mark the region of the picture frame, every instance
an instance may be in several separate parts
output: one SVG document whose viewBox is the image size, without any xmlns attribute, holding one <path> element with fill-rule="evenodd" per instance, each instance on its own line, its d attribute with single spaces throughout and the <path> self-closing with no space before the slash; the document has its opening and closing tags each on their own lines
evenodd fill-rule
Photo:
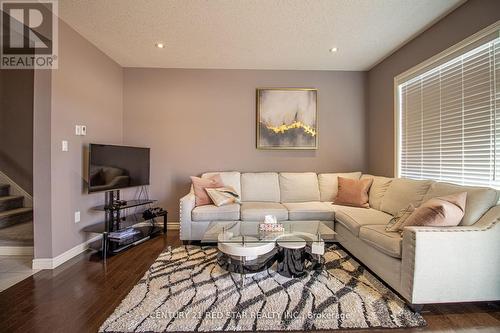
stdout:
<svg viewBox="0 0 500 333">
<path fill-rule="evenodd" d="M 314 150 L 318 149 L 318 115 L 317 100 L 318 90 L 314 88 L 257 88 L 256 93 L 256 114 L 256 148 L 260 150 Z"/>
</svg>

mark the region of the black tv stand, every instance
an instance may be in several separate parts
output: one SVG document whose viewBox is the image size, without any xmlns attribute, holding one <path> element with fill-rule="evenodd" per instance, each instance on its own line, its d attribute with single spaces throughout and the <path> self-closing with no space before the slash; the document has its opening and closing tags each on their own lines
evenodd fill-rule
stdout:
<svg viewBox="0 0 500 333">
<path fill-rule="evenodd" d="M 152 218 L 148 219 L 144 219 L 142 213 L 135 213 L 128 215 L 124 215 L 124 210 L 131 208 L 147 205 L 154 203 L 157 200 L 129 200 L 125 203 L 120 201 L 120 190 L 114 190 L 105 192 L 105 204 L 92 209 L 105 212 L 105 221 L 85 227 L 83 231 L 91 233 L 98 233 L 102 234 L 101 250 L 104 261 L 109 254 L 116 254 L 141 243 L 157 235 L 162 232 L 166 235 L 167 229 L 167 211 L 163 211 Z M 134 233 L 122 238 L 114 237 L 119 233 L 128 229 L 132 229 Z M 163 226 L 159 227 L 155 225 L 154 217 L 163 217 Z"/>
</svg>

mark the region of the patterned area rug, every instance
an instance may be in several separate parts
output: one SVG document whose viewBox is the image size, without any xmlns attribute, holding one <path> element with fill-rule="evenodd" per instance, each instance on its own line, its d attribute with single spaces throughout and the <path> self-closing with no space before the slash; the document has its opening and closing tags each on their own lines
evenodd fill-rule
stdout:
<svg viewBox="0 0 500 333">
<path fill-rule="evenodd" d="M 275 265 L 266 271 L 246 277 L 245 286 L 241 288 L 239 275 L 226 272 L 219 267 L 216 261 L 217 251 L 216 247 L 185 246 L 167 250 L 160 255 L 144 276 L 101 327 L 100 332 L 138 332 L 147 331 L 156 332 L 175 331 L 179 332 L 208 331 L 244 331 L 323 330 L 353 328 L 392 328 L 425 326 L 426 322 L 420 315 L 411 311 L 403 301 L 336 245 L 332 245 L 325 253 L 325 268 L 323 272 L 315 272 L 298 279 L 285 278 L 275 272 Z"/>
</svg>

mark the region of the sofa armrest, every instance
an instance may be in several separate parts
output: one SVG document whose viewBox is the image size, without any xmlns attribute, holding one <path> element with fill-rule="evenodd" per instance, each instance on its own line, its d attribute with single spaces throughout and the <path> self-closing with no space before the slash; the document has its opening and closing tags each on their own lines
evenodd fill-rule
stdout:
<svg viewBox="0 0 500 333">
<path fill-rule="evenodd" d="M 500 206 L 495 206 L 490 209 L 477 223 L 471 226 L 443 227 L 408 227 L 403 230 L 401 284 L 402 296 L 414 304 L 472 301 L 500 300 Z"/>
<path fill-rule="evenodd" d="M 180 199 L 180 240 L 190 240 L 191 238 L 192 211 L 195 207 L 195 197 L 194 193 L 191 188 L 191 190 L 189 193 Z"/>
</svg>

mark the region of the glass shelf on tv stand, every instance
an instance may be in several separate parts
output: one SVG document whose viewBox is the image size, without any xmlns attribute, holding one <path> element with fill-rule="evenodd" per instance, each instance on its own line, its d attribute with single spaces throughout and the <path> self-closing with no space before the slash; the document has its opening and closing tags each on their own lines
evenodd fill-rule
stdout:
<svg viewBox="0 0 500 333">
<path fill-rule="evenodd" d="M 155 222 L 152 220 L 147 220 L 143 218 L 142 213 L 135 213 L 124 217 L 121 217 L 119 221 L 115 221 L 114 223 L 116 227 L 111 228 L 110 232 L 117 231 L 127 229 L 133 227 L 137 227 L 146 225 L 149 226 Z M 99 233 L 101 234 L 105 232 L 105 222 L 103 221 L 84 227 L 81 231 L 92 233 Z"/>
<path fill-rule="evenodd" d="M 143 242 L 165 231 L 163 228 L 151 224 L 133 228 L 139 231 L 139 232 L 130 237 L 123 239 L 117 239 L 107 238 L 107 244 L 108 248 L 106 249 L 107 254 L 116 254 L 120 252 L 133 246 Z M 100 240 L 99 242 L 95 242 L 91 248 L 102 253 L 104 244 Z"/>
<path fill-rule="evenodd" d="M 147 199 L 149 200 L 128 200 L 127 199 L 126 204 L 122 205 L 108 206 L 104 205 L 100 205 L 92 208 L 94 210 L 100 211 L 113 210 L 122 210 L 139 206 L 151 204 L 157 202 L 157 200 L 153 200 Z"/>
</svg>

